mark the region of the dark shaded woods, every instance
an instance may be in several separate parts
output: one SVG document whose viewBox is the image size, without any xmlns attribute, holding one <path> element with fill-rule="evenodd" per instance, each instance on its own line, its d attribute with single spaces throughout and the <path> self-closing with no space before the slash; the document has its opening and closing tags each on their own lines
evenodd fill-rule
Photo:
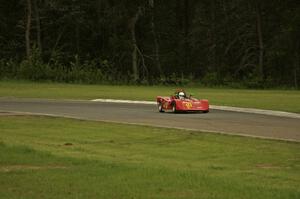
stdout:
<svg viewBox="0 0 300 199">
<path fill-rule="evenodd" d="M 217 85 L 240 86 L 254 88 L 279 87 L 299 88 L 300 79 L 299 55 L 300 51 L 300 3 L 296 0 L 160 0 L 91 0 L 87 1 L 81 0 L 1 0 L 0 9 L 0 77 L 10 79 L 45 80 L 63 82 L 101 83 L 124 84 L 183 84 L 194 83 L 208 85 Z"/>
</svg>

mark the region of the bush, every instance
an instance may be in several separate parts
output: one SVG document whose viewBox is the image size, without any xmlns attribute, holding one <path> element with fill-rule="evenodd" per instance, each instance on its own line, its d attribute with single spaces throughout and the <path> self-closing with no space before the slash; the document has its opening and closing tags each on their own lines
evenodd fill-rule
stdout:
<svg viewBox="0 0 300 199">
<path fill-rule="evenodd" d="M 202 83 L 207 86 L 215 86 L 220 84 L 220 80 L 218 78 L 218 74 L 215 72 L 208 72 L 202 79 Z"/>
<path fill-rule="evenodd" d="M 17 63 L 10 59 L 11 60 L 7 60 L 4 59 L 0 60 L 0 78 L 4 78 L 11 79 L 15 78 L 18 70 L 19 66 Z"/>
</svg>

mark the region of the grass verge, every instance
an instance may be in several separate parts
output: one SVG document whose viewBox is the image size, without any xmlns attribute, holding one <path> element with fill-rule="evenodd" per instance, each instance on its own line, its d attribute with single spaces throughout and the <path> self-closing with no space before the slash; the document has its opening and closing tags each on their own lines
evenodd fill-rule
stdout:
<svg viewBox="0 0 300 199">
<path fill-rule="evenodd" d="M 234 136 L 218 135 L 177 130 L 108 123 L 56 118 L 20 116 L 10 116 L 8 117 L 0 117 L 0 198 L 164 198 L 218 198 L 222 199 L 247 198 L 267 199 L 286 198 L 299 198 L 300 170 L 300 143 L 264 140 Z"/>
<path fill-rule="evenodd" d="M 8 96 L 25 98 L 38 98 L 61 99 L 90 99 L 103 98 L 118 99 L 141 100 L 155 100 L 157 95 L 166 96 L 172 95 L 176 87 L 156 86 L 119 86 L 97 85 L 84 85 L 70 84 L 48 83 L 39 83 L 15 81 L 0 81 L 0 97 Z M 196 87 L 190 87 L 185 90 L 197 96 L 195 97 L 209 99 L 210 103 L 216 105 L 243 107 L 276 110 L 300 113 L 300 91 L 284 90 L 258 90 L 236 89 L 206 88 Z"/>
</svg>

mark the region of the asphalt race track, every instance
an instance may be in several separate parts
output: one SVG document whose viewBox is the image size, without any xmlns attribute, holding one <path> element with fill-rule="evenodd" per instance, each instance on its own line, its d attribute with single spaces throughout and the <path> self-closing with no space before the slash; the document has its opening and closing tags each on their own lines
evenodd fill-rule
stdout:
<svg viewBox="0 0 300 199">
<path fill-rule="evenodd" d="M 4 98 L 0 98 L 0 112 L 20 112 L 40 114 L 45 114 L 76 118 L 103 121 L 109 121 L 165 127 L 185 128 L 193 130 L 216 132 L 244 135 L 259 137 L 265 137 L 275 139 L 284 139 L 300 142 L 300 119 L 291 118 L 248 113 L 244 113 L 228 111 L 212 110 L 208 113 L 182 113 L 177 114 L 171 113 L 159 113 L 155 105 L 117 103 L 99 102 L 86 101 L 56 100 L 26 99 Z"/>
</svg>

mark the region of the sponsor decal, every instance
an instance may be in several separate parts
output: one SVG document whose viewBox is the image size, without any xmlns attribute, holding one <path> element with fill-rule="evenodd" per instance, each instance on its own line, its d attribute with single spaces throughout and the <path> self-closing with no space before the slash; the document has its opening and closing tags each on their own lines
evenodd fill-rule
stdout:
<svg viewBox="0 0 300 199">
<path fill-rule="evenodd" d="M 188 102 L 184 103 L 184 104 L 187 109 L 191 109 L 193 105 L 192 104 L 191 102 Z"/>
</svg>

